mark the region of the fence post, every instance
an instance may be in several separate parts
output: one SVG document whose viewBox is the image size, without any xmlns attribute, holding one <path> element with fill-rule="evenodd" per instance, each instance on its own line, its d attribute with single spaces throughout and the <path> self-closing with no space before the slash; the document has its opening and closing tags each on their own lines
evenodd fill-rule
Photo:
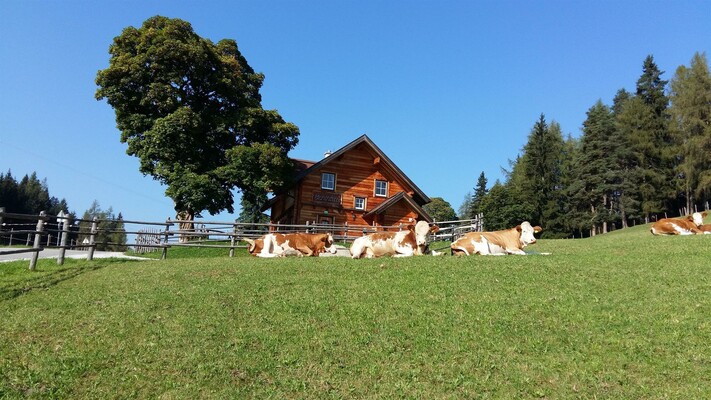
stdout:
<svg viewBox="0 0 711 400">
<path fill-rule="evenodd" d="M 69 233 L 69 228 L 70 222 L 69 218 L 63 218 L 61 224 L 61 232 L 58 234 L 61 236 L 60 247 L 60 251 L 59 255 L 57 259 L 57 265 L 63 265 L 64 263 L 65 255 Z"/>
<path fill-rule="evenodd" d="M 0 207 L 0 233 L 3 229 L 3 215 L 5 211 L 5 209 L 4 207 Z M 10 242 L 9 244 L 11 247 L 12 243 L 12 232 L 13 228 L 11 226 L 10 235 Z M 1 241 L 0 243 L 1 245 Z"/>
<path fill-rule="evenodd" d="M 89 245 L 90 247 L 89 252 L 87 258 L 87 260 L 92 261 L 93 259 L 94 254 L 96 246 L 96 237 L 98 224 L 97 219 L 97 217 L 93 217 L 90 235 L 90 241 Z"/>
<path fill-rule="evenodd" d="M 169 217 L 166 222 L 165 226 L 164 237 L 164 245 L 162 251 L 161 259 L 163 260 L 167 259 L 168 243 L 169 233 L 170 227 L 172 224 L 170 217 Z"/>
<path fill-rule="evenodd" d="M 33 249 L 34 249 L 30 262 L 29 269 L 33 272 L 36 268 L 36 264 L 38 259 L 41 243 L 41 234 L 43 230 L 44 226 L 44 221 L 46 213 L 45 211 L 40 211 L 39 218 L 36 227 L 34 241 Z"/>
<path fill-rule="evenodd" d="M 234 224 L 233 225 L 233 233 L 231 239 L 231 245 L 229 255 L 230 258 L 234 257 L 234 256 L 236 237 L 238 233 L 238 226 L 237 224 L 238 220 L 235 220 Z"/>
</svg>

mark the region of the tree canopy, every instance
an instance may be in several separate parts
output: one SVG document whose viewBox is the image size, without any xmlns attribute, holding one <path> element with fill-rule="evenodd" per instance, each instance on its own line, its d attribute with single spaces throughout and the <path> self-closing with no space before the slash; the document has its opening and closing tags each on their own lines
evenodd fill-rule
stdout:
<svg viewBox="0 0 711 400">
<path fill-rule="evenodd" d="M 424 205 L 423 208 L 435 221 L 450 221 L 457 220 L 456 214 L 454 210 L 451 206 L 449 202 L 440 197 L 433 197 L 430 203 Z"/>
<path fill-rule="evenodd" d="M 235 40 L 223 39 L 216 44 L 196 34 L 188 21 L 157 16 L 147 19 L 140 28 L 128 27 L 109 46 L 109 67 L 96 73 L 97 100 L 105 99 L 114 109 L 121 142 L 127 144 L 127 153 L 140 159 L 139 171 L 167 185 L 166 195 L 172 198 L 177 212 L 187 212 L 190 217 L 207 209 L 212 215 L 225 210 L 234 211 L 232 189 L 240 189 L 245 197 L 254 199 L 283 185 L 292 170 L 287 154 L 298 142 L 299 129 L 293 124 L 285 122 L 277 111 L 262 109 L 260 90 L 265 76 L 254 71 L 240 51 Z"/>
</svg>

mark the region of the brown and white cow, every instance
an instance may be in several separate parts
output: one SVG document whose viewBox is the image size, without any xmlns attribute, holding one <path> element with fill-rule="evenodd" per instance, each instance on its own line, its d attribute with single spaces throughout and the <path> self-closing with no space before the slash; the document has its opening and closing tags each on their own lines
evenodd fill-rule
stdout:
<svg viewBox="0 0 711 400">
<path fill-rule="evenodd" d="M 703 234 L 704 232 L 699 227 L 703 225 L 703 218 L 705 218 L 707 214 L 706 212 L 700 213 L 697 212 L 689 216 L 681 218 L 664 218 L 652 224 L 650 230 L 653 235 L 684 235 Z"/>
<path fill-rule="evenodd" d="M 538 226 L 534 227 L 526 220 L 519 225 L 512 229 L 489 232 L 472 232 L 468 233 L 451 244 L 451 250 L 453 255 L 471 255 L 475 254 L 488 255 L 499 255 L 514 254 L 525 255 L 523 248 L 530 244 L 534 244 L 536 240 L 534 233 L 542 232 L 542 228 Z"/>
<path fill-rule="evenodd" d="M 415 226 L 409 225 L 407 230 L 396 232 L 378 232 L 360 237 L 355 240 L 350 248 L 351 257 L 355 259 L 379 257 L 387 255 L 398 257 L 403 257 L 424 254 L 424 251 L 427 246 L 427 238 L 428 234 L 440 230 L 436 225 L 430 227 L 426 221 L 419 221 Z"/>
<path fill-rule="evenodd" d="M 250 245 L 248 251 L 254 256 L 266 258 L 286 256 L 317 256 L 321 253 L 327 252 L 335 254 L 337 250 L 333 244 L 334 240 L 330 233 L 319 234 L 301 233 L 291 233 L 287 234 L 277 233 L 269 233 L 255 240 L 245 239 Z"/>
</svg>

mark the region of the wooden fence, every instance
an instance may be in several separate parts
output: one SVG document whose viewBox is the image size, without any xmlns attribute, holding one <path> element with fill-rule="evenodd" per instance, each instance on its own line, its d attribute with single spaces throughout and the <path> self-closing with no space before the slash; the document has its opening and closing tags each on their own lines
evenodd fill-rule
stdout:
<svg viewBox="0 0 711 400">
<path fill-rule="evenodd" d="M 196 220 L 173 220 L 169 218 L 164 222 L 155 222 L 120 220 L 125 229 L 113 230 L 100 228 L 100 220 L 71 219 L 67 216 L 51 216 L 43 212 L 38 215 L 31 215 L 7 213 L 0 206 L 0 239 L 13 243 L 27 246 L 22 248 L 0 247 L 0 254 L 31 253 L 30 269 L 34 270 L 40 252 L 46 248 L 56 248 L 61 251 L 56 263 L 62 265 L 65 257 L 65 251 L 69 249 L 87 251 L 87 260 L 92 260 L 98 245 L 116 245 L 125 246 L 138 253 L 153 251 L 162 251 L 161 259 L 167 258 L 169 249 L 173 247 L 229 248 L 229 256 L 234 257 L 235 249 L 247 247 L 241 242 L 245 238 L 255 239 L 269 232 L 292 232 L 331 233 L 337 242 L 349 242 L 360 236 L 379 231 L 399 231 L 407 228 L 403 225 L 380 227 L 347 224 L 341 225 L 314 224 L 298 225 L 245 223 L 239 222 L 220 222 Z M 441 228 L 432 238 L 436 241 L 452 241 L 469 231 L 482 231 L 482 215 L 477 218 L 470 220 L 434 222 Z M 97 242 L 98 233 L 125 233 L 130 243 Z M 78 232 L 79 222 L 89 223 L 91 227 L 88 232 Z M 77 240 L 69 240 L 70 236 L 77 236 Z"/>
</svg>

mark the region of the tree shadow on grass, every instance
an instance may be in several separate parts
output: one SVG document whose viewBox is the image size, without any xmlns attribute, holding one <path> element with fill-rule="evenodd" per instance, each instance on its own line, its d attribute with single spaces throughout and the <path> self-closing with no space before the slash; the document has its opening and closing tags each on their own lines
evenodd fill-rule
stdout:
<svg viewBox="0 0 711 400">
<path fill-rule="evenodd" d="M 116 262 L 120 262 L 124 263 L 128 260 L 116 260 L 106 259 L 94 264 L 83 266 L 77 265 L 64 268 L 38 276 L 11 283 L 0 287 L 0 301 L 9 300 L 38 289 L 46 289 L 84 274 L 90 272 L 102 269 Z"/>
</svg>

